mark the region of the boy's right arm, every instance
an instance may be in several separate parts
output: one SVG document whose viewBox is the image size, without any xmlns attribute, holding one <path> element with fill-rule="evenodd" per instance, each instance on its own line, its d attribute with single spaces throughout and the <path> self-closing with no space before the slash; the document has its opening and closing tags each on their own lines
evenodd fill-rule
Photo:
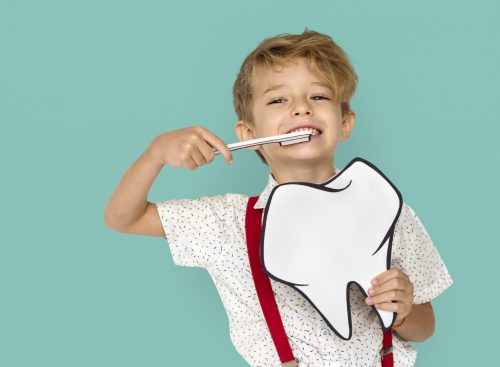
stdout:
<svg viewBox="0 0 500 367">
<path fill-rule="evenodd" d="M 157 136 L 144 152 L 125 173 L 109 200 L 104 212 L 104 220 L 106 225 L 119 232 L 157 236 L 165 236 L 164 230 L 155 205 L 147 200 L 148 193 L 153 183 L 163 166 L 167 164 L 176 167 L 182 166 L 192 170 L 213 161 L 215 156 L 213 148 L 218 150 L 228 163 L 232 163 L 232 155 L 226 144 L 218 137 L 205 128 L 197 126 L 171 131 Z"/>
</svg>

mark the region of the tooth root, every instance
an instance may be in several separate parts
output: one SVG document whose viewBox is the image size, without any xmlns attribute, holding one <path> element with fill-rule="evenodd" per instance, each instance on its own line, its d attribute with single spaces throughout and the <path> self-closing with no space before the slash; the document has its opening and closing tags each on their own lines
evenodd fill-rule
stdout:
<svg viewBox="0 0 500 367">
<path fill-rule="evenodd" d="M 347 301 L 347 298 L 350 294 L 346 284 L 348 282 L 341 282 L 337 283 L 333 282 L 329 284 L 329 294 L 325 295 L 325 289 L 317 284 L 313 284 L 303 287 L 298 287 L 307 294 L 310 299 L 314 304 L 323 314 L 326 320 L 335 320 L 335 331 L 342 339 L 349 340 L 352 335 L 352 324 L 349 317 L 350 311 Z"/>
</svg>

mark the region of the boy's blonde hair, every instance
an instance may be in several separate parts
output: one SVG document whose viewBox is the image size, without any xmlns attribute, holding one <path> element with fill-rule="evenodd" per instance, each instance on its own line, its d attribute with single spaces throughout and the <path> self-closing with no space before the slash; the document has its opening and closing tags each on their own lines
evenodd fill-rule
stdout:
<svg viewBox="0 0 500 367">
<path fill-rule="evenodd" d="M 334 99 L 341 103 L 342 117 L 350 110 L 349 102 L 356 89 L 357 81 L 357 76 L 346 53 L 328 36 L 315 31 L 311 31 L 306 28 L 304 32 L 298 35 L 282 34 L 266 39 L 259 44 L 257 48 L 246 57 L 239 72 L 233 88 L 234 107 L 239 119 L 253 124 L 252 107 L 254 82 L 258 71 L 267 68 L 279 66 L 283 67 L 293 59 L 304 57 L 308 62 L 311 71 L 323 77 L 330 86 Z M 267 164 L 261 153 L 256 151 L 262 161 Z"/>
</svg>

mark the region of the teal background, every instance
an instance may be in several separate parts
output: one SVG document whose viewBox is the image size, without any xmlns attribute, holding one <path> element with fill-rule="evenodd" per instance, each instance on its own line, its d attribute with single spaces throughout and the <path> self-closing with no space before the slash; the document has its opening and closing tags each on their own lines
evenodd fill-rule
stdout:
<svg viewBox="0 0 500 367">
<path fill-rule="evenodd" d="M 264 38 L 281 33 L 301 33 L 305 27 L 329 34 L 349 53 L 360 80 L 352 105 L 358 121 L 351 139 L 338 149 L 335 164 L 341 168 L 356 155 L 372 161 L 395 183 L 426 226 L 454 280 L 454 285 L 433 301 L 437 321 L 436 332 L 430 340 L 415 345 L 418 350 L 417 366 L 494 365 L 498 330 L 498 218 L 498 172 L 500 29 L 498 19 L 500 7 L 496 1 L 374 1 L 244 1 L 69 1 L 0 1 L 0 158 L 1 162 L 0 301 L 0 367 L 109 366 L 246 366 L 230 342 L 227 316 L 207 271 L 174 266 L 164 238 L 119 234 L 104 225 L 103 209 L 122 176 L 159 133 L 193 125 L 203 125 L 229 143 L 237 141 L 233 128 L 236 118 L 232 105 L 232 83 L 245 56 Z M 252 151 L 237 151 L 232 167 L 220 159 L 195 171 L 164 166 L 148 195 L 151 202 L 230 192 L 258 195 L 265 185 L 268 171 Z"/>
</svg>

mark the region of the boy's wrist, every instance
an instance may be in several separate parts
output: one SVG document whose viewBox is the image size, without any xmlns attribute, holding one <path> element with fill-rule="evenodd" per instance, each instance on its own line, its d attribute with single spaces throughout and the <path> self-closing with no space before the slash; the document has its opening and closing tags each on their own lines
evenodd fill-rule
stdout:
<svg viewBox="0 0 500 367">
<path fill-rule="evenodd" d="M 160 169 L 162 168 L 164 164 L 162 163 L 158 157 L 157 153 L 155 151 L 154 146 L 151 145 L 144 151 L 143 156 L 145 160 L 154 165 L 158 168 Z"/>
<path fill-rule="evenodd" d="M 393 323 L 392 329 L 396 329 L 403 325 L 404 321 L 405 323 L 406 317 L 406 316 L 404 317 L 398 322 L 394 324 Z"/>
</svg>

